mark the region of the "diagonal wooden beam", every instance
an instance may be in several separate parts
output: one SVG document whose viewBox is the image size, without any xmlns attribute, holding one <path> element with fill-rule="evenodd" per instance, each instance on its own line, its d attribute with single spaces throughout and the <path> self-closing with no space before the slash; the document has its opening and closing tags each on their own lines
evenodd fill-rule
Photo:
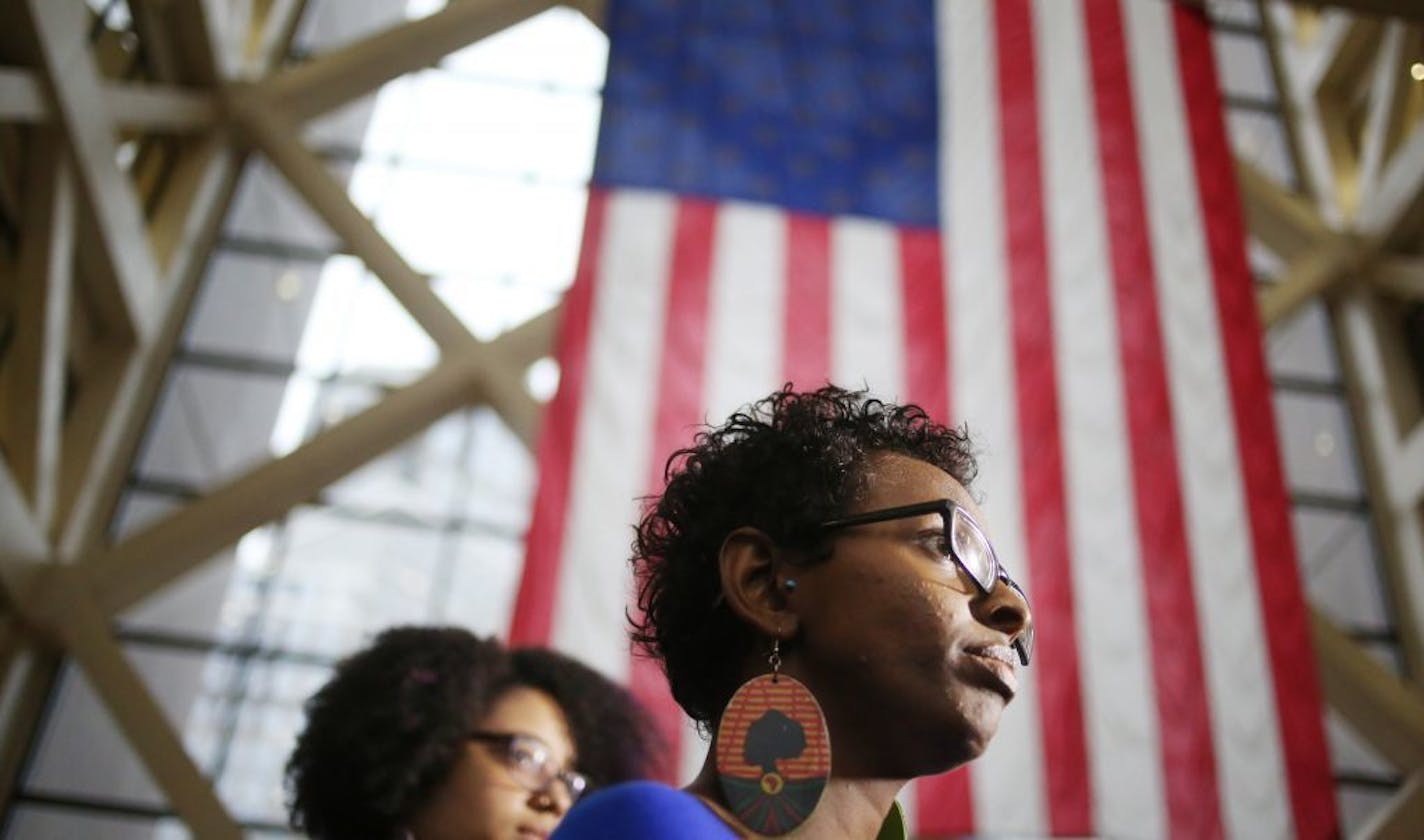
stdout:
<svg viewBox="0 0 1424 840">
<path fill-rule="evenodd" d="M 1320 242 L 1298 253 L 1273 284 L 1264 288 L 1259 294 L 1259 306 L 1263 325 L 1269 327 L 1287 318 L 1305 304 L 1323 294 L 1349 277 L 1350 270 L 1360 264 L 1360 249 L 1350 240 L 1332 235 L 1325 235 Z"/>
<path fill-rule="evenodd" d="M 178 166 L 168 195 L 157 210 L 154 221 L 155 244 L 167 263 L 156 333 L 149 341 L 122 354 L 101 354 L 93 368 L 83 374 L 90 381 L 81 389 L 66 428 L 64 449 L 75 457 L 65 459 L 60 488 L 60 509 L 66 516 L 59 545 L 60 555 L 71 560 L 87 554 L 101 541 L 166 370 L 167 360 L 179 336 L 209 253 L 236 186 L 241 158 L 218 136 L 189 153 L 197 157 Z"/>
<path fill-rule="evenodd" d="M 1363 650 L 1322 614 L 1314 612 L 1312 616 L 1312 636 L 1321 671 L 1321 679 L 1328 702 L 1378 754 L 1396 768 L 1407 773 L 1424 767 L 1424 700 Z"/>
<path fill-rule="evenodd" d="M 1412 131 L 1383 167 L 1372 201 L 1361 209 L 1358 219 L 1358 227 L 1360 231 L 1389 243 L 1406 240 L 1411 244 L 1418 239 L 1408 222 L 1417 218 L 1424 203 L 1424 124 L 1417 124 Z"/>
<path fill-rule="evenodd" d="M 1405 779 L 1404 783 L 1381 809 L 1373 814 L 1354 836 L 1363 840 L 1415 840 L 1424 835 L 1424 769 L 1415 772 Z"/>
<path fill-rule="evenodd" d="M 148 245 L 143 213 L 132 186 L 116 163 L 117 145 L 112 125 L 108 120 L 98 71 L 87 44 L 84 5 L 43 0 L 23 0 L 19 5 L 25 9 L 34 32 L 36 46 L 54 111 L 67 136 L 78 181 L 82 186 L 115 281 L 119 307 L 135 335 L 144 338 L 152 334 L 155 325 L 158 293 L 158 271 Z"/>
<path fill-rule="evenodd" d="M 100 85 L 103 95 L 103 105 L 109 121 L 115 128 L 139 131 L 189 132 L 208 128 L 216 121 L 217 113 L 212 95 L 205 91 L 160 84 L 104 80 Z M 0 69 L 0 122 L 40 123 L 50 121 L 54 115 L 44 86 L 39 77 L 28 69 L 5 67 Z"/>
<path fill-rule="evenodd" d="M 230 14 L 246 4 L 216 4 L 206 0 L 129 0 L 128 4 L 145 53 L 153 59 L 150 68 L 158 80 L 167 83 L 188 84 L 211 87 L 230 76 L 231 65 L 222 48 L 222 33 L 218 32 L 219 20 L 226 15 L 213 10 L 231 7 L 223 12 Z"/>
<path fill-rule="evenodd" d="M 1370 78 L 1366 115 L 1359 142 L 1360 148 L 1356 173 L 1356 197 L 1361 207 L 1372 204 L 1387 151 L 1387 141 L 1397 103 L 1396 90 L 1411 80 L 1401 71 L 1404 43 L 1404 25 L 1398 21 L 1385 24 Z"/>
<path fill-rule="evenodd" d="M 445 362 L 415 382 L 392 393 L 372 407 L 325 430 L 290 454 L 266 463 L 129 537 L 117 546 L 92 558 L 86 565 L 92 570 L 99 601 L 110 615 L 126 608 L 191 570 L 246 533 L 316 495 L 323 488 L 413 436 L 443 416 L 469 403 L 476 393 L 471 366 Z"/>
<path fill-rule="evenodd" d="M 50 118 L 49 104 L 41 85 L 33 72 L 26 68 L 8 67 L 0 67 L 0 121 L 26 123 L 43 121 Z"/>
<path fill-rule="evenodd" d="M 1236 166 L 1249 231 L 1269 249 L 1287 261 L 1316 244 L 1331 232 L 1312 205 L 1303 198 L 1287 190 L 1246 161 L 1238 160 Z"/>
<path fill-rule="evenodd" d="M 405 23 L 282 72 L 262 84 L 293 122 L 302 122 L 373 91 L 394 78 L 431 66 L 448 54 L 556 6 L 553 0 L 462 0 L 424 18 Z"/>
<path fill-rule="evenodd" d="M 1424 257 L 1389 257 L 1377 262 L 1368 276 L 1370 283 L 1382 292 L 1402 300 L 1424 302 Z"/>
<path fill-rule="evenodd" d="M 1420 527 L 1419 500 L 1401 491 L 1406 487 L 1399 474 L 1401 436 L 1391 383 L 1399 378 L 1394 369 L 1404 360 L 1384 340 L 1372 290 L 1353 287 L 1341 294 L 1329 309 L 1334 326 L 1353 415 L 1361 443 L 1360 454 L 1384 559 L 1384 593 L 1391 605 L 1405 660 L 1413 673 L 1424 673 L 1424 528 Z"/>
<path fill-rule="evenodd" d="M 1294 5 L 1328 9 L 1334 8 L 1358 14 L 1388 18 L 1392 17 L 1417 21 L 1424 21 L 1424 7 L 1415 3 L 1398 0 L 1292 0 Z"/>
<path fill-rule="evenodd" d="M 478 343 L 466 327 L 430 287 L 427 277 L 414 270 L 350 199 L 348 192 L 323 163 L 301 143 L 296 127 L 259 89 L 238 87 L 231 90 L 231 111 L 247 135 L 349 248 L 383 282 L 399 302 L 447 355 L 472 348 Z"/>
<path fill-rule="evenodd" d="M 59 640 L 88 676 L 89 681 L 125 737 L 171 805 L 196 837 L 241 839 L 241 831 L 185 749 L 179 735 L 114 638 L 107 615 L 99 608 L 82 569 L 67 565 L 49 565 L 37 571 L 27 601 L 31 621 Z"/>
<path fill-rule="evenodd" d="M 259 0 L 253 6 L 248 36 L 242 46 L 242 62 L 245 67 L 264 67 L 271 66 L 279 45 L 288 43 L 291 36 L 289 29 L 290 24 L 300 19 L 301 12 L 306 0 Z"/>
<path fill-rule="evenodd" d="M 75 224 L 72 187 L 69 170 L 57 138 L 49 131 L 36 134 L 29 163 L 18 264 L 13 289 L 15 309 L 14 333 L 0 373 L 0 425 L 9 444 L 8 456 L 17 481 L 28 491 L 37 524 L 46 532 L 52 529 L 56 505 L 64 399 Z"/>
<path fill-rule="evenodd" d="M 10 555 L 35 559 L 48 557 L 49 551 L 44 532 L 34 518 L 21 487 L 15 480 L 4 461 L 0 459 L 0 555 Z"/>
<path fill-rule="evenodd" d="M 0 797 L 8 800 L 12 794 L 26 759 L 31 750 L 35 727 L 48 706 L 47 699 L 61 663 L 61 656 L 50 648 L 32 643 L 26 631 L 17 627 L 12 633 L 12 644 L 16 645 L 4 674 L 4 707 L 0 709 L 5 725 L 0 734 Z M 18 618 L 11 622 L 18 625 Z"/>
<path fill-rule="evenodd" d="M 607 0 L 565 0 L 565 4 L 579 11 L 592 23 L 598 28 L 606 33 Z"/>
</svg>

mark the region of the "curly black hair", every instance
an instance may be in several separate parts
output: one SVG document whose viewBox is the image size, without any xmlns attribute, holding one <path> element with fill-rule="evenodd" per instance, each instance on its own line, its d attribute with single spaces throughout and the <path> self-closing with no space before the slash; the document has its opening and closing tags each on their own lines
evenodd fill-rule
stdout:
<svg viewBox="0 0 1424 840">
<path fill-rule="evenodd" d="M 508 688 L 526 686 L 546 691 L 563 710 L 576 746 L 579 770 L 589 776 L 591 788 L 645 776 L 656 745 L 644 715 L 629 693 L 588 667 L 552 651 L 528 648 L 509 651 L 492 639 L 482 639 L 459 627 L 407 627 L 384 630 L 368 647 L 339 662 L 331 679 L 306 702 L 307 723 L 286 766 L 290 824 L 313 838 L 398 838 L 407 822 L 450 773 L 466 743 L 468 733 L 484 717 L 490 705 Z"/>
<path fill-rule="evenodd" d="M 827 556 L 818 524 L 842 514 L 864 488 L 866 458 L 877 453 L 898 453 L 942 468 L 967 488 L 977 472 L 976 460 L 967 431 L 936 423 L 917 405 L 896 405 L 872 398 L 866 393 L 828 385 L 812 392 L 797 392 L 789 385 L 732 415 L 724 424 L 699 432 L 692 446 L 675 452 L 666 463 L 664 492 L 652 499 L 636 530 L 632 556 L 641 617 L 630 615 L 633 642 L 643 653 L 661 660 L 676 701 L 707 732 L 733 692 L 745 657 L 760 642 L 751 628 L 736 617 L 722 599 L 718 557 L 724 538 L 737 527 L 752 526 L 808 563 Z"/>
</svg>

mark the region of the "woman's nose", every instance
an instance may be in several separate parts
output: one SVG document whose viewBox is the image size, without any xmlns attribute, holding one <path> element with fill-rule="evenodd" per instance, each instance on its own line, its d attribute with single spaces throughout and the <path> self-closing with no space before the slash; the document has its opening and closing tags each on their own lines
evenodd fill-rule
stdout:
<svg viewBox="0 0 1424 840">
<path fill-rule="evenodd" d="M 1025 597 L 1017 587 L 1000 580 L 988 593 L 977 599 L 972 606 L 977 619 L 982 623 L 1004 633 L 1012 639 L 1019 637 L 1031 626 L 1032 620 L 1031 610 Z"/>
<path fill-rule="evenodd" d="M 529 804 L 532 809 L 539 812 L 551 813 L 560 817 L 567 812 L 571 804 L 568 798 L 560 788 L 559 783 L 555 782 L 545 789 L 531 793 Z"/>
</svg>

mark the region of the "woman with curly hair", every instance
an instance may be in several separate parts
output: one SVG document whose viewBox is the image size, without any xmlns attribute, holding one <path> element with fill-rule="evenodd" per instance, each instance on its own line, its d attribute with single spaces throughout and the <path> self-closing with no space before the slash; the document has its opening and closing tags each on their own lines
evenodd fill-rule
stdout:
<svg viewBox="0 0 1424 840">
<path fill-rule="evenodd" d="M 994 552 L 969 485 L 977 468 L 967 433 L 935 423 L 919 407 L 894 405 L 831 386 L 803 394 L 787 387 L 702 433 L 668 461 L 665 487 L 637 525 L 632 561 L 640 590 L 633 640 L 663 665 L 675 700 L 715 740 L 700 775 L 682 791 L 647 782 L 616 786 L 579 804 L 555 838 L 721 838 L 790 834 L 806 837 L 862 838 L 903 836 L 903 821 L 894 798 L 907 781 L 965 764 L 986 749 L 1032 651 L 1032 627 L 1028 602 Z"/>
<path fill-rule="evenodd" d="M 497 642 L 454 627 L 400 627 L 384 631 L 367 648 L 340 662 L 332 678 L 306 704 L 307 722 L 287 766 L 291 824 L 316 840 L 363 838 L 378 840 L 462 840 L 546 837 L 584 791 L 644 776 L 656 744 L 640 709 L 628 693 L 583 664 L 552 651 L 533 648 L 506 650 Z"/>
</svg>

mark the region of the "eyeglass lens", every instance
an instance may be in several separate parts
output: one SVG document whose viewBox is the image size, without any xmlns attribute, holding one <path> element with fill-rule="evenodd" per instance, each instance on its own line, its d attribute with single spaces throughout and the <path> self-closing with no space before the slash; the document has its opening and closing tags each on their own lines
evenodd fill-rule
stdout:
<svg viewBox="0 0 1424 840">
<path fill-rule="evenodd" d="M 510 740 L 508 752 L 509 765 L 519 782 L 532 791 L 546 790 L 556 779 L 562 784 L 571 802 L 577 801 L 587 786 L 587 781 L 581 774 L 557 770 L 546 745 L 536 739 L 516 736 Z"/>
<path fill-rule="evenodd" d="M 991 590 L 995 584 L 999 572 L 998 565 L 986 538 L 971 519 L 956 507 L 951 512 L 951 532 L 952 546 L 958 557 L 968 571 L 985 591 Z"/>
</svg>

